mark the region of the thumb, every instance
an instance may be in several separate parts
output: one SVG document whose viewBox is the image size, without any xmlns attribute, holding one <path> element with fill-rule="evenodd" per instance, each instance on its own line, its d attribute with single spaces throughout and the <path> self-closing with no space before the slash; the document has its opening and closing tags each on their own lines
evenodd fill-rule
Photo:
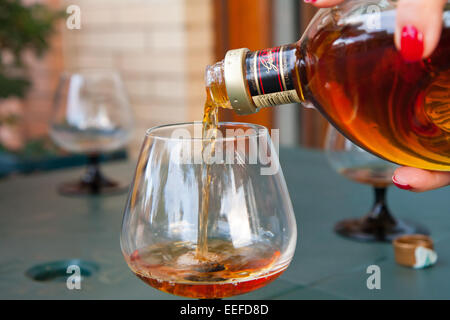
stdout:
<svg viewBox="0 0 450 320">
<path fill-rule="evenodd" d="M 447 0 L 399 0 L 397 7 L 397 14 L 395 38 L 395 43 L 397 48 L 401 53 L 405 60 L 413 62 L 429 57 L 438 44 L 442 29 L 442 17 L 444 5 L 447 3 Z"/>
<path fill-rule="evenodd" d="M 416 168 L 408 167 L 401 167 L 396 170 L 392 179 L 395 185 L 400 188 L 416 192 L 421 192 L 435 189 L 443 187 L 450 185 L 450 172 L 430 171 Z"/>
</svg>

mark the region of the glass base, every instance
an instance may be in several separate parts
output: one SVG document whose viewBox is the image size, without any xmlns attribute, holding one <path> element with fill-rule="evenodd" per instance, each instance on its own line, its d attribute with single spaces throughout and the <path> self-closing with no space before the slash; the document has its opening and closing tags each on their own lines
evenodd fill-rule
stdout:
<svg viewBox="0 0 450 320">
<path fill-rule="evenodd" d="M 359 219 L 349 219 L 343 220 L 337 223 L 334 228 L 335 231 L 342 236 L 358 241 L 377 242 L 390 242 L 398 236 L 410 234 L 417 234 L 430 235 L 429 231 L 424 227 L 413 222 L 395 219 L 394 221 L 388 221 L 384 220 L 382 221 L 368 217 L 364 217 Z"/>
<path fill-rule="evenodd" d="M 62 184 L 58 187 L 60 194 L 68 196 L 102 195 L 113 195 L 122 193 L 128 191 L 128 185 L 114 181 L 106 177 L 102 172 L 100 168 L 100 158 L 99 154 L 91 154 L 88 158 L 88 164 L 85 172 L 78 181 L 68 182 Z"/>
<path fill-rule="evenodd" d="M 100 195 L 114 195 L 123 193 L 128 191 L 128 185 L 124 184 L 104 178 L 100 182 L 96 181 L 95 183 L 87 182 L 81 180 L 68 182 L 61 184 L 58 188 L 59 193 L 66 196 L 77 196 Z"/>
</svg>

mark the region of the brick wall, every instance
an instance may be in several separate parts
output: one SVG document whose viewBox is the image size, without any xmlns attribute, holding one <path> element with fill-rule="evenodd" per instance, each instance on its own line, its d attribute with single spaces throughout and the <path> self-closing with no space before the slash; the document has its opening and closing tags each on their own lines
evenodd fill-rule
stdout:
<svg viewBox="0 0 450 320">
<path fill-rule="evenodd" d="M 130 149 L 132 156 L 137 155 L 146 129 L 155 125 L 194 120 L 201 120 L 204 97 L 203 74 L 206 64 L 213 62 L 212 0 L 61 0 L 63 5 L 78 4 L 81 9 L 81 30 L 70 30 L 63 28 L 62 41 L 64 68 L 70 70 L 86 67 L 104 67 L 118 69 L 124 80 L 136 119 L 136 127 Z"/>
<path fill-rule="evenodd" d="M 51 49 L 42 57 L 38 58 L 31 54 L 26 52 L 24 55 L 24 60 L 29 67 L 28 71 L 32 85 L 23 103 L 24 115 L 24 131 L 26 138 L 30 138 L 39 137 L 47 134 L 48 124 L 52 109 L 52 100 L 58 81 L 60 74 L 63 69 L 63 63 L 61 29 L 64 23 L 60 22 L 57 27 L 57 31 L 50 40 Z M 27 0 L 22 2 L 26 4 L 39 3 L 43 3 L 55 9 L 60 7 L 60 0 Z"/>
</svg>

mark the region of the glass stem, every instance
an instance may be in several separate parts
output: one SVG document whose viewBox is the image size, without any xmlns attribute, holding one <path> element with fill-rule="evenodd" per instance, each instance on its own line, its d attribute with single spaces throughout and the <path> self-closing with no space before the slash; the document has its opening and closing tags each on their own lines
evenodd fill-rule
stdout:
<svg viewBox="0 0 450 320">
<path fill-rule="evenodd" d="M 87 169 L 82 178 L 83 184 L 89 185 L 92 193 L 99 193 L 102 185 L 103 177 L 100 168 L 100 155 L 96 153 L 88 155 L 88 160 Z"/>
<path fill-rule="evenodd" d="M 395 224 L 396 222 L 395 218 L 391 215 L 387 206 L 386 201 L 387 187 L 374 187 L 375 201 L 371 211 L 368 215 L 368 219 L 379 221 L 381 225 L 387 223 L 391 224 Z"/>
</svg>

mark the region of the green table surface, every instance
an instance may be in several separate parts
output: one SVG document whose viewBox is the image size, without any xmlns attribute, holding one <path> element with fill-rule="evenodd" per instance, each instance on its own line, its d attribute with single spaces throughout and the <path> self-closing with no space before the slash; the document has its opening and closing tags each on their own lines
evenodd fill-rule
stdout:
<svg viewBox="0 0 450 320">
<path fill-rule="evenodd" d="M 431 268 L 419 270 L 402 267 L 395 263 L 391 243 L 363 243 L 350 241 L 333 233 L 333 225 L 342 218 L 362 216 L 370 207 L 373 200 L 371 187 L 351 182 L 331 170 L 322 152 L 302 149 L 280 149 L 281 164 L 286 179 L 298 223 L 298 240 L 294 259 L 285 273 L 274 282 L 259 290 L 232 299 L 450 299 L 450 188 L 419 194 L 390 188 L 388 202 L 394 214 L 398 217 L 419 221 L 431 230 L 439 261 Z M 55 192 L 59 183 L 80 176 L 81 168 L 32 175 L 12 177 L 0 181 L 0 298 L 5 299 L 182 299 L 151 288 L 135 277 L 128 268 L 120 251 L 119 236 L 123 211 L 127 195 L 92 197 L 64 197 Z M 98 271 L 81 282 L 81 290 L 69 290 L 64 282 L 41 282 L 29 279 L 25 274 L 29 268 L 42 263 L 75 258 L 96 263 L 99 267 Z M 130 181 L 136 164 L 131 161 L 104 165 L 105 173 L 122 181 Z M 377 264 L 381 271 L 381 289 L 368 290 L 366 282 L 369 276 L 366 272 L 367 266 Z"/>
</svg>

